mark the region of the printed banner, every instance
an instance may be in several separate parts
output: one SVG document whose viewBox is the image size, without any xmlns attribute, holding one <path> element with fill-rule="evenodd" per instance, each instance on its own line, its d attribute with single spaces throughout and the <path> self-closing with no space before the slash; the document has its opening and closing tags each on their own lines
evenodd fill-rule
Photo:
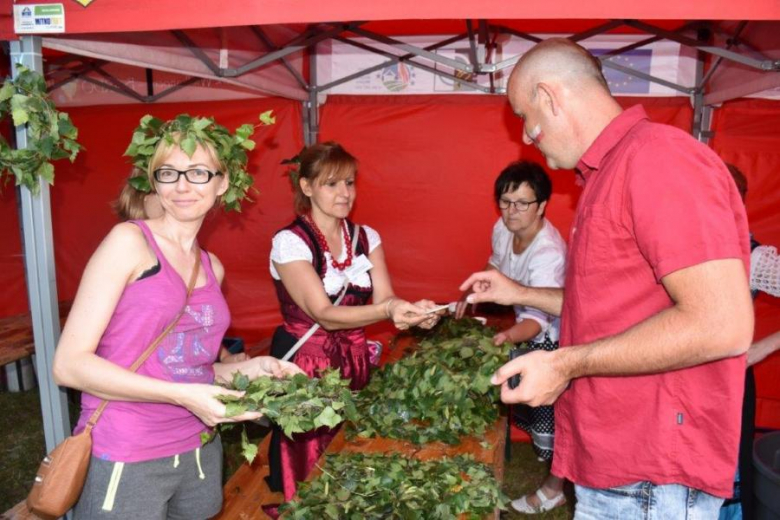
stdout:
<svg viewBox="0 0 780 520">
<path fill-rule="evenodd" d="M 26 4 L 26 5 L 14 5 L 14 29 L 17 34 L 65 33 L 65 16 L 63 4 Z"/>
<path fill-rule="evenodd" d="M 406 61 L 397 61 L 342 42 L 327 41 L 318 46 L 318 84 L 334 82 L 373 67 L 372 72 L 333 86 L 327 93 L 340 94 L 404 94 L 459 93 L 470 94 L 482 91 L 473 84 L 488 89 L 491 85 L 490 75 L 464 72 L 447 65 L 418 57 L 412 59 L 447 75 L 440 76 Z M 681 47 L 678 43 L 661 41 L 609 58 L 612 62 L 673 83 L 688 87 L 693 85 L 696 61 L 680 54 Z M 663 85 L 616 70 L 604 66 L 604 74 L 614 95 L 631 96 L 667 96 L 686 95 Z M 533 42 L 515 37 L 505 36 L 498 39 L 492 52 L 491 63 L 499 63 L 512 57 L 521 55 L 533 46 Z M 607 35 L 591 38 L 581 43 L 597 56 L 640 40 L 643 36 L 631 35 Z M 463 41 L 435 50 L 436 54 L 465 64 L 469 63 L 469 41 Z M 450 37 L 449 35 L 404 38 L 403 42 L 423 48 Z M 401 57 L 405 53 L 387 45 L 377 43 L 365 38 L 358 38 L 354 41 Z M 493 88 L 501 93 L 512 67 L 510 66 L 493 75 Z"/>
</svg>

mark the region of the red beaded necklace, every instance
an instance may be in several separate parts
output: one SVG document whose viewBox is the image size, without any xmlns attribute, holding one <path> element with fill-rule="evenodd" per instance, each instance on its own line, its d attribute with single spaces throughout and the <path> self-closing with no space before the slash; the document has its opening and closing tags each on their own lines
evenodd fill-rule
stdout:
<svg viewBox="0 0 780 520">
<path fill-rule="evenodd" d="M 305 214 L 305 220 L 309 223 L 313 230 L 318 243 L 323 251 L 331 254 L 331 265 L 336 269 L 342 271 L 347 267 L 351 266 L 353 257 L 352 248 L 352 240 L 348 232 L 347 226 L 344 219 L 341 220 L 341 227 L 344 238 L 345 246 L 347 249 L 347 256 L 344 262 L 337 262 L 329 247 L 324 235 L 316 224 L 311 216 Z"/>
</svg>

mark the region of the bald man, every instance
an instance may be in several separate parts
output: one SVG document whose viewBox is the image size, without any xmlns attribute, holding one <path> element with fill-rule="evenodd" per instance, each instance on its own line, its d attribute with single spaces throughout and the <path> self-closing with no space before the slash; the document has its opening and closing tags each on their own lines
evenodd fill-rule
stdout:
<svg viewBox="0 0 780 520">
<path fill-rule="evenodd" d="M 509 78 L 508 97 L 514 112 L 524 120 L 523 141 L 538 147 L 551 169 L 575 169 L 585 182 L 569 238 L 565 289 L 524 288 L 494 271 L 473 274 L 460 288 L 474 290 L 470 300 L 527 305 L 561 317 L 560 350 L 532 352 L 506 364 L 493 376 L 505 402 L 536 406 L 555 403 L 556 436 L 552 473 L 575 482 L 577 519 L 642 518 L 716 518 L 723 498 L 730 496 L 737 457 L 745 358 L 753 334 L 753 313 L 748 284 L 749 244 L 746 214 L 738 193 L 722 161 L 710 149 L 678 129 L 650 122 L 640 104 L 624 111 L 610 93 L 597 59 L 567 39 L 553 39 L 540 43 L 522 57 Z M 505 382 L 514 374 L 521 374 L 521 384 L 512 391 Z"/>
</svg>

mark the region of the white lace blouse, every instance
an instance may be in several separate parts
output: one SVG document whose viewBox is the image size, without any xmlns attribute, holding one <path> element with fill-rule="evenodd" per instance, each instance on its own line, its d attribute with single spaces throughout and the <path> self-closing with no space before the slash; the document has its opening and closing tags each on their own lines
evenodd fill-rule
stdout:
<svg viewBox="0 0 780 520">
<path fill-rule="evenodd" d="M 750 266 L 750 286 L 752 290 L 762 291 L 776 297 L 780 297 L 780 258 L 776 247 L 762 245 L 755 248 L 752 252 Z"/>
<path fill-rule="evenodd" d="M 313 264 L 312 252 L 303 240 L 293 232 L 289 230 L 282 230 L 273 237 L 269 263 L 271 275 L 275 281 L 281 279 L 273 263 L 282 264 L 303 260 Z M 336 295 L 342 288 L 346 278 L 343 271 L 338 270 L 331 265 L 332 255 L 328 252 L 324 252 L 327 269 L 323 281 L 326 293 L 330 296 Z M 373 229 L 365 225 L 360 226 L 366 231 L 369 247 L 369 253 L 374 251 L 381 243 L 380 235 Z M 363 273 L 355 280 L 355 284 L 362 287 L 370 287 L 369 273 Z M 338 262 L 343 262 L 347 256 L 347 249 L 342 233 L 342 252 Z"/>
</svg>

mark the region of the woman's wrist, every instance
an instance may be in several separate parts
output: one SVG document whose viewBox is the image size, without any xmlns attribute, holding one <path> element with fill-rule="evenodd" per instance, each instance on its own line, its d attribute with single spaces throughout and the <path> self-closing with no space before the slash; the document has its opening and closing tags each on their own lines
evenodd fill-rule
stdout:
<svg viewBox="0 0 780 520">
<path fill-rule="evenodd" d="M 387 319 L 391 319 L 391 314 L 390 307 L 392 303 L 396 298 L 394 296 L 387 299 L 384 305 L 384 312 Z"/>
</svg>

